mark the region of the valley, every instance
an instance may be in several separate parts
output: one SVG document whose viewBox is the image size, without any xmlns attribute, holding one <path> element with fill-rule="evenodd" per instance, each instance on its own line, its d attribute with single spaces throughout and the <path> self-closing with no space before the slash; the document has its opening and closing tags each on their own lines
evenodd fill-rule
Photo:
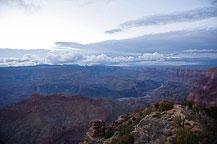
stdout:
<svg viewBox="0 0 217 144">
<path fill-rule="evenodd" d="M 31 97 L 32 93 L 37 93 L 43 95 L 62 94 L 70 96 L 80 94 L 87 97 L 94 98 L 101 97 L 115 100 L 119 99 L 127 103 L 130 100 L 134 101 L 139 98 L 146 103 L 150 103 L 150 95 L 151 97 L 151 101 L 157 101 L 161 99 L 170 99 L 179 100 L 187 95 L 192 87 L 193 83 L 206 72 L 206 69 L 173 68 L 167 67 L 163 68 L 139 67 L 120 67 L 98 66 L 55 66 L 41 65 L 43 66 L 21 67 L 12 67 L 0 68 L 0 107 L 11 105 Z"/>
</svg>

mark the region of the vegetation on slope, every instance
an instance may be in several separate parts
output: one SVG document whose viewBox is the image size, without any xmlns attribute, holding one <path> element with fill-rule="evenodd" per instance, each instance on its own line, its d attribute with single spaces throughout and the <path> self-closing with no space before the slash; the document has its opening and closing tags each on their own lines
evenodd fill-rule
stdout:
<svg viewBox="0 0 217 144">
<path fill-rule="evenodd" d="M 123 115 L 118 118 L 107 130 L 104 138 L 100 139 L 101 143 L 112 143 L 119 144 L 130 143 L 165 143 L 188 144 L 210 143 L 214 142 L 217 136 L 217 122 L 215 118 L 216 114 L 216 107 L 209 108 L 203 109 L 205 108 L 195 107 L 193 106 L 193 102 L 184 99 L 180 102 L 164 101 L 160 102 L 141 110 L 129 115 Z"/>
</svg>

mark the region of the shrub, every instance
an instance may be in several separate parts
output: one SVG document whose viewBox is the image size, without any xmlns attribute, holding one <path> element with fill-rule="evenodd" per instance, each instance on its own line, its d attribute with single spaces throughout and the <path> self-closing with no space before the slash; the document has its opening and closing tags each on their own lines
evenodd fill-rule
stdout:
<svg viewBox="0 0 217 144">
<path fill-rule="evenodd" d="M 114 131 L 112 130 L 110 130 L 106 132 L 104 138 L 107 139 L 113 136 L 114 135 Z"/>
<path fill-rule="evenodd" d="M 194 101 L 188 101 L 187 105 L 188 107 L 188 108 L 192 109 L 194 103 L 192 102 Z"/>
<path fill-rule="evenodd" d="M 121 136 L 120 136 L 112 140 L 111 144 L 133 144 L 134 142 L 134 137 L 132 135 L 128 134 L 125 135 Z"/>
<path fill-rule="evenodd" d="M 160 104 L 159 109 L 160 111 L 164 111 L 171 110 L 173 108 L 174 104 L 174 102 L 173 101 L 169 101 L 165 100 L 161 103 Z"/>
<path fill-rule="evenodd" d="M 122 125 L 118 127 L 119 135 L 120 136 L 124 136 L 122 135 L 129 134 L 132 130 L 133 132 L 134 127 L 133 129 L 133 125 Z"/>
<path fill-rule="evenodd" d="M 134 117 L 131 119 L 134 121 L 137 119 Z"/>
<path fill-rule="evenodd" d="M 197 144 L 199 143 L 199 139 L 197 135 L 196 135 L 189 129 L 184 128 L 179 131 L 177 131 L 176 136 L 176 143 L 179 144 Z"/>
<path fill-rule="evenodd" d="M 186 98 L 182 98 L 181 101 L 181 103 L 180 104 L 184 106 L 188 105 L 187 104 L 187 99 Z"/>
<path fill-rule="evenodd" d="M 143 118 L 144 117 L 147 115 L 149 115 L 152 111 L 152 107 L 150 106 L 148 107 L 147 107 L 143 114 Z"/>
<path fill-rule="evenodd" d="M 154 105 L 156 109 L 158 109 L 160 105 L 159 103 L 155 103 Z"/>
<path fill-rule="evenodd" d="M 184 106 L 188 106 L 188 108 L 192 109 L 193 105 L 193 101 L 190 101 L 185 98 L 182 99 L 180 104 Z"/>
<path fill-rule="evenodd" d="M 143 119 L 141 118 L 137 118 L 134 123 L 134 125 L 140 124 L 138 123 Z"/>
</svg>

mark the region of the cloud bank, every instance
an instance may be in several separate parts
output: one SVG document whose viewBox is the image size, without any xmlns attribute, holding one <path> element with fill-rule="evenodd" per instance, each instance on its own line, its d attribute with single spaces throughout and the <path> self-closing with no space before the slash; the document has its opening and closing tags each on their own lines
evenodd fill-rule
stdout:
<svg viewBox="0 0 217 144">
<path fill-rule="evenodd" d="M 84 65 L 98 65 L 121 66 L 135 66 L 158 65 L 178 66 L 181 65 L 208 65 L 217 66 L 217 28 L 213 28 L 209 29 L 199 29 L 192 31 L 177 31 L 165 33 L 157 34 L 151 34 L 138 37 L 130 39 L 105 41 L 97 43 L 88 44 L 84 45 L 78 43 L 72 42 L 56 42 L 56 47 L 52 50 L 16 50 L 0 49 L 0 66 L 29 66 L 42 64 L 57 65 L 69 65 L 73 64 Z"/>
<path fill-rule="evenodd" d="M 191 22 L 206 19 L 214 17 L 217 17 L 217 7 L 203 7 L 205 8 L 201 8 L 187 11 L 170 13 L 171 14 L 162 14 L 145 17 L 138 19 L 128 21 L 121 24 L 116 28 L 111 30 L 105 31 L 105 33 L 112 34 L 131 28 L 144 26 L 157 25 L 164 25 L 173 23 L 186 22 Z M 215 2 L 217 1 L 212 1 Z"/>
<path fill-rule="evenodd" d="M 151 53 L 140 53 L 136 55 L 122 56 L 110 56 L 106 54 L 92 55 L 94 54 L 84 54 L 67 50 L 57 50 L 48 52 L 46 56 L 40 59 L 39 56 L 31 54 L 24 55 L 22 58 L 16 58 L 12 57 L 8 58 L 0 58 L 0 66 L 33 66 L 42 64 L 57 65 L 70 65 L 74 64 L 83 65 L 97 65 L 120 66 L 136 66 L 159 65 L 176 66 L 185 65 L 213 65 L 211 64 L 217 65 L 217 49 L 210 49 L 204 50 L 193 49 L 189 50 L 186 50 L 175 53 L 165 54 L 157 52 Z"/>
</svg>

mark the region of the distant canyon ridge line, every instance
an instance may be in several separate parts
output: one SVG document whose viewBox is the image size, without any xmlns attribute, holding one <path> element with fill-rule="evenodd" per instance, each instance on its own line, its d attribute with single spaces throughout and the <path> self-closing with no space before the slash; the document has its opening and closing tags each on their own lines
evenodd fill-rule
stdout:
<svg viewBox="0 0 217 144">
<path fill-rule="evenodd" d="M 68 97 L 80 94 L 87 97 L 94 98 L 100 97 L 110 99 L 123 101 L 129 105 L 138 107 L 138 108 L 163 99 L 178 100 L 189 95 L 189 93 L 193 85 L 208 69 L 172 68 L 160 68 L 124 67 L 94 66 L 45 66 L 21 67 L 10 67 L 0 68 L 0 107 L 11 105 L 31 97 L 32 94 L 37 93 L 42 95 L 63 94 Z"/>
</svg>

